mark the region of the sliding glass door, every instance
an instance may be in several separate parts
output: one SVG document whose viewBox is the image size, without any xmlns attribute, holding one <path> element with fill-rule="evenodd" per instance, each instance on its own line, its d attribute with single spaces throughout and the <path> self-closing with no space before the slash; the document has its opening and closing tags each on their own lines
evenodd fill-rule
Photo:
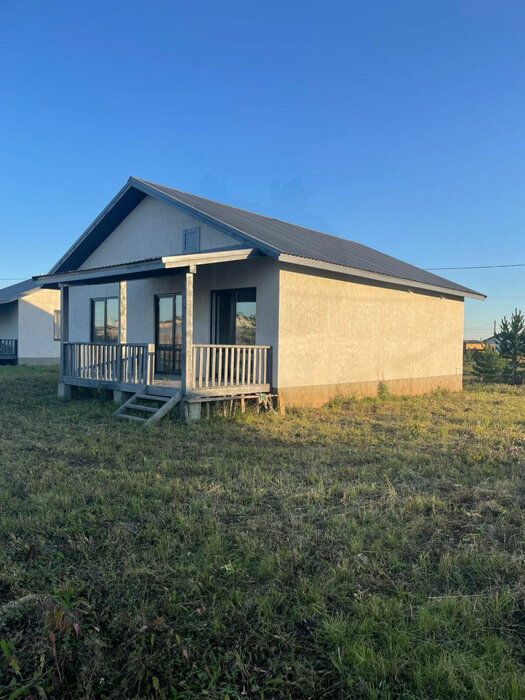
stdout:
<svg viewBox="0 0 525 700">
<path fill-rule="evenodd" d="M 170 375 L 181 373 L 182 326 L 182 294 L 171 294 L 157 296 L 155 302 L 156 306 L 155 321 L 156 328 L 155 347 L 155 365 L 156 373 Z"/>
</svg>

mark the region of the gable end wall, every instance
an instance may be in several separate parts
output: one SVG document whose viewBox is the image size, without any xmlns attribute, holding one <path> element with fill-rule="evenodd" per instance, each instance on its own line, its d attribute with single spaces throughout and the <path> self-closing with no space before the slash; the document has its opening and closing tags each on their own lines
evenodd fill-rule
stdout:
<svg viewBox="0 0 525 700">
<path fill-rule="evenodd" d="M 137 206 L 94 251 L 78 269 L 87 269 L 118 264 L 171 255 L 184 254 L 184 231 L 198 227 L 200 231 L 200 250 L 205 251 L 241 245 L 239 240 L 221 232 L 168 204 L 147 196 Z"/>
</svg>

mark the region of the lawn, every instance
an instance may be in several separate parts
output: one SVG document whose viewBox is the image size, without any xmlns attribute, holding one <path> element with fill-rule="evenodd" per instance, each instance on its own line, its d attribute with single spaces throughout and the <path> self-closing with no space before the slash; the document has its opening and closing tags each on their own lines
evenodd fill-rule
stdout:
<svg viewBox="0 0 525 700">
<path fill-rule="evenodd" d="M 504 387 L 473 388 L 461 394 L 436 393 L 425 397 L 339 400 L 322 409 L 289 410 L 287 416 L 246 414 L 185 425 L 170 417 L 148 430 L 110 417 L 114 406 L 102 395 L 66 403 L 55 397 L 55 370 L 1 367 L 0 380 L 0 698 L 376 698 L 525 698 L 525 568 L 524 547 L 525 391 Z"/>
</svg>

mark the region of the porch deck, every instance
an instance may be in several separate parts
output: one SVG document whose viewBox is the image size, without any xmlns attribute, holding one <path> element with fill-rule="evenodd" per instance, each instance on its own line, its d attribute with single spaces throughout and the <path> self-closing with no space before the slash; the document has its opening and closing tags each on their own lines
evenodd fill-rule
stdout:
<svg viewBox="0 0 525 700">
<path fill-rule="evenodd" d="M 148 392 L 166 396 L 171 396 L 183 390 L 182 377 L 158 375 L 155 371 L 155 346 L 151 344 L 64 343 L 61 381 L 67 385 L 109 389 L 134 393 L 146 388 Z M 270 346 L 222 345 L 200 345 L 192 345 L 192 358 L 190 378 L 183 392 L 184 397 L 230 397 L 258 393 L 269 393 L 271 350 Z"/>
</svg>

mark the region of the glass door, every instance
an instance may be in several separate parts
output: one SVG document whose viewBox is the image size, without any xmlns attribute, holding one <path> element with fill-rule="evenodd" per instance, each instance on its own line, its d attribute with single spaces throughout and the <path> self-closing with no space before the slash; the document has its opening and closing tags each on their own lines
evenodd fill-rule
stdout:
<svg viewBox="0 0 525 700">
<path fill-rule="evenodd" d="M 155 322 L 156 329 L 155 340 L 155 368 L 157 374 L 173 375 L 181 372 L 182 332 L 182 294 L 171 294 L 169 295 L 160 295 L 156 297 Z"/>
</svg>

